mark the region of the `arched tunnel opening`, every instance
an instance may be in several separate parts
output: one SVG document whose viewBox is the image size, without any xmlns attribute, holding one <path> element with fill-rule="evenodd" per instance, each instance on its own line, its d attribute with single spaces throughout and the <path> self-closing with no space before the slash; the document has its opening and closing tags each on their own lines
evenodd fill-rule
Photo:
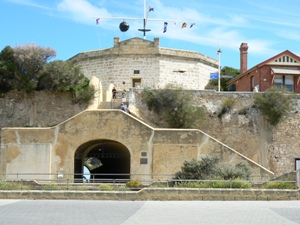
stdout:
<svg viewBox="0 0 300 225">
<path fill-rule="evenodd" d="M 114 180 L 119 180 L 120 183 L 124 178 L 124 182 L 130 179 L 130 154 L 127 148 L 122 144 L 118 142 L 110 140 L 94 140 L 83 144 L 78 148 L 75 154 L 74 167 L 74 178 L 75 182 L 114 182 Z M 90 173 L 89 178 L 91 179 L 87 179 L 87 176 L 84 176 L 84 167 L 88 169 Z"/>
</svg>

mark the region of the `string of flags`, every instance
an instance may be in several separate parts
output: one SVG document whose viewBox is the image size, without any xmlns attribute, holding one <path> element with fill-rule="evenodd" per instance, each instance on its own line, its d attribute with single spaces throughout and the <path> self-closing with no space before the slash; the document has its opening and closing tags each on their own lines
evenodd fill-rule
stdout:
<svg viewBox="0 0 300 225">
<path fill-rule="evenodd" d="M 168 23 L 166 22 L 164 22 L 163 34 L 164 33 L 168 30 L 167 29 Z M 187 23 L 185 22 L 184 22 L 181 27 L 182 29 L 187 27 Z M 191 29 L 195 24 L 196 23 L 191 23 L 190 26 Z M 174 25 L 176 25 L 176 22 L 174 22 Z"/>
<path fill-rule="evenodd" d="M 164 34 L 167 30 L 167 27 L 168 23 L 166 22 L 164 22 L 164 27 L 163 32 Z"/>
<path fill-rule="evenodd" d="M 163 33 L 166 33 L 167 31 L 168 22 L 164 22 L 163 31 Z M 185 22 L 184 22 L 181 27 L 182 29 L 187 27 L 187 23 Z M 148 12 L 152 12 L 150 11 L 154 12 L 154 8 L 150 6 L 149 7 Z M 96 25 L 98 25 L 100 20 L 100 18 L 97 18 L 96 21 Z M 190 28 L 192 28 L 195 24 L 194 22 L 190 24 Z M 172 22 L 175 24 L 173 25 L 176 25 L 176 21 Z"/>
</svg>

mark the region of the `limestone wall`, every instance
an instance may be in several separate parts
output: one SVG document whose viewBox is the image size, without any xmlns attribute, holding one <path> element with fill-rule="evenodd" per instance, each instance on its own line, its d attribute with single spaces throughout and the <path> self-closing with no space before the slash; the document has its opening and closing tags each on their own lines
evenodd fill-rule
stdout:
<svg viewBox="0 0 300 225">
<path fill-rule="evenodd" d="M 52 173 L 55 180 L 55 174 L 63 173 L 66 179 L 73 179 L 75 156 L 81 146 L 95 140 L 111 140 L 124 145 L 130 156 L 130 167 L 131 179 L 137 179 L 140 174 L 144 175 L 143 180 L 149 177 L 152 179 L 164 179 L 168 178 L 179 171 L 184 161 L 194 159 L 198 160 L 204 155 L 218 154 L 223 162 L 227 162 L 233 164 L 243 161 L 253 168 L 252 171 L 254 176 L 262 177 L 266 175 L 270 176 L 272 173 L 259 165 L 224 145 L 215 139 L 196 129 L 156 129 L 151 127 L 132 116 L 120 110 L 86 110 L 52 128 L 4 128 L 2 131 L 2 145 L 6 147 L 6 163 L 5 172 L 9 175 L 5 178 L 12 179 L 9 174 L 16 173 Z M 146 162 L 141 164 L 142 157 Z M 33 179 L 31 176 L 27 179 Z"/>
<path fill-rule="evenodd" d="M 270 127 L 256 109 L 251 107 L 253 103 L 252 93 L 218 93 L 211 91 L 195 91 L 195 104 L 206 106 L 208 113 L 208 122 L 200 129 L 212 137 L 223 143 L 273 172 L 277 175 L 280 175 L 295 170 L 295 158 L 300 158 L 300 143 L 299 139 L 300 129 L 300 101 L 295 99 L 294 108 L 289 117 L 285 122 L 280 124 L 275 128 Z M 31 95 L 25 96 L 17 92 L 13 92 L 0 99 L 0 110 L 1 128 L 6 127 L 47 127 L 55 125 L 64 121 L 82 111 L 85 107 L 72 103 L 71 96 L 67 94 L 54 94 L 42 92 L 37 92 Z M 129 94 L 130 98 L 130 110 L 152 126 L 157 127 L 154 114 L 148 112 L 147 108 L 141 101 L 142 89 L 132 89 Z M 220 117 L 217 116 L 221 106 L 222 99 L 231 98 L 236 99 L 236 104 L 231 112 Z M 199 156 L 212 150 L 193 153 Z M 0 155 L 1 161 L 5 153 L 1 148 Z M 35 141 L 35 137 L 39 133 L 32 135 L 32 141 Z M 40 143 L 51 143 L 48 139 Z M 166 150 L 172 155 L 172 149 L 168 150 L 166 145 Z M 172 170 L 172 165 L 167 165 L 168 169 Z M 1 171 L 4 163 L 0 161 Z"/>
<path fill-rule="evenodd" d="M 37 92 L 30 94 L 25 94 L 21 92 L 14 91 L 6 94 L 0 99 L 0 128 L 7 127 L 43 127 L 52 126 L 57 124 L 67 119 L 85 109 L 86 105 L 73 104 L 72 97 L 70 93 L 57 93 L 41 92 Z"/>
<path fill-rule="evenodd" d="M 86 77 L 90 78 L 94 76 L 100 79 L 104 90 L 108 90 L 110 84 L 114 84 L 117 90 L 121 91 L 121 90 L 125 89 L 127 90 L 132 87 L 132 79 L 137 78 L 142 80 L 142 86 L 155 87 L 157 82 L 159 79 L 159 67 L 158 58 L 145 55 L 134 56 L 134 55 L 125 56 L 119 55 L 121 56 L 108 56 L 105 58 L 92 58 L 86 61 L 81 61 L 76 64 L 80 66 L 83 72 Z M 134 74 L 134 71 L 139 71 L 139 74 Z M 125 84 L 122 83 L 125 82 Z"/>
<path fill-rule="evenodd" d="M 288 119 L 280 124 L 276 127 L 271 127 L 257 109 L 253 108 L 253 93 L 240 92 L 223 92 L 219 93 L 214 91 L 194 91 L 195 95 L 195 104 L 206 107 L 208 113 L 207 122 L 200 129 L 211 136 L 254 161 L 265 167 L 273 172 L 278 176 L 295 170 L 295 159 L 300 157 L 300 142 L 299 138 L 300 130 L 300 101 L 297 97 L 294 101 L 294 108 L 291 112 Z M 146 106 L 141 101 L 141 90 L 132 90 L 135 92 L 130 95 L 130 110 L 141 116 L 143 120 L 149 121 L 153 126 L 159 127 L 160 121 L 158 121 L 156 115 L 148 111 Z M 221 110 L 223 100 L 229 98 L 234 99 L 236 102 L 231 112 L 227 113 L 220 117 L 218 115 Z"/>
</svg>

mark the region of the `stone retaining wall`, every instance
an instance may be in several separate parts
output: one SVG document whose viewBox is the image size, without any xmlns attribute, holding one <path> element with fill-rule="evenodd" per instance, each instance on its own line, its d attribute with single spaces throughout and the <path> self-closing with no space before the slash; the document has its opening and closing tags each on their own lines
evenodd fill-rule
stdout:
<svg viewBox="0 0 300 225">
<path fill-rule="evenodd" d="M 266 189 L 210 189 L 166 188 L 146 188 L 139 191 L 24 191 L 0 191 L 0 199 L 53 199 L 60 200 L 70 199 L 85 200 L 125 200 L 136 201 L 155 200 L 159 201 L 172 200 L 178 200 L 217 201 L 251 200 L 269 201 L 288 200 L 300 200 L 300 190 L 294 190 L 286 189 L 282 190 Z"/>
</svg>

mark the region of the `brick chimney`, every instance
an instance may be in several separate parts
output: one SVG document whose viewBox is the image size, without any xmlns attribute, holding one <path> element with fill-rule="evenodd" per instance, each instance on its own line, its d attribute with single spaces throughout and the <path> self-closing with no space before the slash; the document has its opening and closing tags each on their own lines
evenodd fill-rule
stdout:
<svg viewBox="0 0 300 225">
<path fill-rule="evenodd" d="M 247 49 L 248 51 L 248 47 L 247 43 L 241 43 L 239 50 L 240 48 L 240 72 L 241 74 L 247 71 L 248 67 L 248 60 L 247 53 L 248 55 Z"/>
</svg>

